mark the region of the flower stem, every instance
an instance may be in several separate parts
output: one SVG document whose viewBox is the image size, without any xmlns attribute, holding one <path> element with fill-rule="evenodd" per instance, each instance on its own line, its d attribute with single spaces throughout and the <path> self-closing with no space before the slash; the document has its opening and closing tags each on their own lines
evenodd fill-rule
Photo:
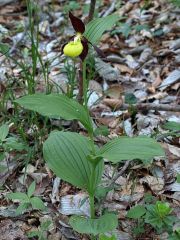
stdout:
<svg viewBox="0 0 180 240">
<path fill-rule="evenodd" d="M 95 217 L 95 191 L 96 185 L 95 187 L 95 182 L 96 166 L 92 165 L 92 170 L 90 180 L 90 189 L 89 193 L 90 207 L 90 213 L 91 219 L 94 219 Z M 82 70 L 83 94 L 84 105 L 88 115 L 89 119 L 89 125 L 90 123 L 92 127 L 92 123 L 91 118 L 89 112 L 87 103 L 88 103 L 87 93 L 88 91 L 88 83 L 86 77 L 86 60 L 84 60 L 82 64 Z M 88 131 L 88 133 L 90 140 L 92 153 L 95 155 L 95 147 L 94 143 L 93 134 L 92 132 Z M 95 240 L 97 238 L 93 235 L 91 235 L 91 240 Z"/>
<path fill-rule="evenodd" d="M 87 85 L 86 72 L 86 60 L 84 60 L 83 63 L 83 96 L 84 104 L 87 110 L 88 107 L 87 106 L 87 97 L 88 85 L 87 87 L 88 83 Z"/>
<path fill-rule="evenodd" d="M 90 182 L 91 180 L 91 193 L 89 194 L 90 204 L 90 213 L 91 219 L 95 219 L 95 185 L 94 187 L 95 183 L 94 181 L 95 179 L 95 172 L 96 166 L 92 166 L 92 170 L 91 177 Z M 93 235 L 91 235 L 91 240 L 95 240 L 97 238 Z"/>
</svg>

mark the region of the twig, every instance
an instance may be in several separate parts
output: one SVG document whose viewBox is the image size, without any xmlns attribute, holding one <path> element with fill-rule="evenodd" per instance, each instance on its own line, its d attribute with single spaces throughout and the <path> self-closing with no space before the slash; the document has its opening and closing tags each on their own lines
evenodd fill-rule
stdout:
<svg viewBox="0 0 180 240">
<path fill-rule="evenodd" d="M 90 22 L 93 18 L 95 9 L 96 1 L 97 0 L 91 0 L 89 12 L 88 17 L 88 22 Z"/>
<path fill-rule="evenodd" d="M 17 47 L 20 43 L 21 42 L 22 42 L 25 37 L 28 30 L 28 24 L 27 26 L 26 24 L 25 29 L 21 37 L 15 42 L 14 43 L 12 47 L 9 52 L 9 54 L 11 54 L 15 51 Z"/>
<path fill-rule="evenodd" d="M 131 104 L 133 105 L 128 104 L 124 104 L 119 108 L 125 110 L 130 108 L 131 106 L 135 108 L 135 109 L 142 110 L 150 110 L 163 111 L 180 112 L 180 105 L 173 105 L 163 104 L 159 104 L 143 103 L 139 103 L 135 104 Z"/>
<path fill-rule="evenodd" d="M 117 175 L 115 175 L 115 177 L 111 179 L 109 186 L 110 188 L 113 187 L 114 184 L 119 177 L 123 175 L 123 174 L 129 166 L 129 165 L 131 161 L 129 160 L 127 161 L 126 161 L 124 165 L 120 171 L 119 171 Z"/>
<path fill-rule="evenodd" d="M 112 13 L 113 12 L 115 8 L 116 0 L 113 0 L 113 1 L 110 6 L 104 13 L 100 14 L 100 17 L 105 17 Z"/>
<path fill-rule="evenodd" d="M 5 6 L 5 5 L 13 3 L 17 1 L 18 0 L 1 0 L 0 5 L 0 7 Z"/>
</svg>

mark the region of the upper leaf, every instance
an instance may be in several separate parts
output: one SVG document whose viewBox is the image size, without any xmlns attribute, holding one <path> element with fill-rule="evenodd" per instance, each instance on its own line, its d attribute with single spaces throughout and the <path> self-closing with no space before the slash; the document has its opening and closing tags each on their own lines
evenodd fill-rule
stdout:
<svg viewBox="0 0 180 240">
<path fill-rule="evenodd" d="M 88 138 L 84 137 L 79 134 L 70 132 L 52 132 L 49 137 L 44 144 L 43 149 L 44 157 L 48 165 L 53 172 L 59 177 L 77 187 L 90 191 L 90 179 L 92 171 L 92 166 L 90 162 L 86 158 L 90 153 L 90 143 Z M 103 160 L 97 165 L 96 169 L 95 182 L 95 187 L 101 179 L 103 168 Z"/>
<path fill-rule="evenodd" d="M 102 233 L 106 233 L 113 230 L 117 227 L 118 223 L 117 216 L 114 214 L 110 213 L 106 213 L 106 214 L 97 219 L 92 219 L 79 216 L 75 216 L 71 217 L 70 221 L 70 225 L 72 226 L 74 230 L 80 233 L 83 233 L 96 235 Z"/>
<path fill-rule="evenodd" d="M 84 35 L 88 40 L 89 41 L 93 44 L 97 43 L 100 39 L 103 33 L 107 30 L 111 29 L 116 22 L 117 22 L 119 17 L 116 15 L 109 15 L 109 16 L 101 18 L 98 18 L 93 20 L 87 24 L 85 33 L 84 34 Z"/>
<path fill-rule="evenodd" d="M 128 160 L 139 159 L 145 162 L 146 162 L 150 161 L 153 157 L 158 156 L 163 156 L 165 155 L 164 151 L 160 145 L 160 144 L 155 141 L 154 139 L 144 136 L 134 137 L 135 138 L 127 137 L 123 136 L 123 137 L 116 138 L 112 140 L 103 146 L 100 150 L 98 154 L 101 155 L 114 163 L 120 162 L 120 161 L 124 160 Z"/>
<path fill-rule="evenodd" d="M 76 17 L 70 12 L 69 13 L 69 17 L 73 26 L 73 27 L 75 31 L 83 34 L 85 30 L 85 26 L 81 19 L 80 19 Z"/>
<path fill-rule="evenodd" d="M 7 136 L 9 132 L 9 126 L 7 124 L 3 124 L 0 128 L 0 141 L 3 142 Z"/>
<path fill-rule="evenodd" d="M 16 102 L 27 109 L 31 110 L 36 111 L 41 114 L 48 117 L 57 118 L 61 117 L 67 120 L 71 120 L 76 119 L 80 121 L 89 131 L 92 131 L 91 126 L 91 124 L 88 116 L 84 107 L 74 100 L 69 98 L 64 95 L 58 94 L 52 94 L 48 95 L 42 94 L 34 94 L 32 95 L 28 95 L 21 98 L 15 101 Z"/>
</svg>

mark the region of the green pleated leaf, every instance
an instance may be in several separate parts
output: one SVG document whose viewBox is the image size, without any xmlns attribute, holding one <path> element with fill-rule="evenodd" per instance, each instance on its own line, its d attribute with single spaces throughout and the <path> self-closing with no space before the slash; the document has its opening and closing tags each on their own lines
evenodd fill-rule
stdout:
<svg viewBox="0 0 180 240">
<path fill-rule="evenodd" d="M 92 164 L 87 160 L 86 156 L 90 154 L 90 146 L 89 139 L 80 135 L 80 134 L 69 132 L 52 132 L 49 137 L 45 142 L 43 147 L 43 151 L 45 160 L 50 168 L 57 176 L 73 185 L 86 190 L 90 191 L 90 178 L 92 170 Z M 101 179 L 103 168 L 103 160 L 97 165 L 96 169 L 95 184 L 99 183 Z"/>
<path fill-rule="evenodd" d="M 164 151 L 160 145 L 160 144 L 155 141 L 154 139 L 144 136 L 141 136 L 137 137 L 133 137 L 135 138 L 127 137 L 120 137 L 112 140 L 106 144 L 100 149 L 99 154 L 106 158 L 114 163 L 120 162 L 120 161 L 124 160 L 128 160 L 139 159 L 146 163 L 147 163 L 154 158 L 152 157 L 159 156 L 163 156 L 165 155 Z"/>
<path fill-rule="evenodd" d="M 89 119 L 84 107 L 74 100 L 69 98 L 64 95 L 58 94 L 51 94 L 47 95 L 43 94 L 34 94 L 32 95 L 28 95 L 21 98 L 15 101 L 16 102 L 25 108 L 30 110 L 35 111 L 45 116 L 51 117 L 53 118 L 57 118 L 61 117 L 67 120 L 72 120 L 76 119 L 80 121 L 87 129 L 90 129 L 90 126 Z"/>
<path fill-rule="evenodd" d="M 104 32 L 112 28 L 114 24 L 118 21 L 119 17 L 116 15 L 109 15 L 109 16 L 101 18 L 96 18 L 98 19 L 93 20 L 89 23 L 87 24 L 85 33 L 84 34 L 85 37 L 93 44 L 97 43 L 100 39 Z"/>
<path fill-rule="evenodd" d="M 9 132 L 9 126 L 7 124 L 3 124 L 0 128 L 0 141 L 3 142 L 7 136 Z"/>
<path fill-rule="evenodd" d="M 92 219 L 79 216 L 74 216 L 70 218 L 70 224 L 76 232 L 96 235 L 101 233 L 105 233 L 109 232 L 113 230 L 117 227 L 118 223 L 117 216 L 114 214 L 110 213 L 106 213 L 106 214 L 97 219 Z"/>
</svg>

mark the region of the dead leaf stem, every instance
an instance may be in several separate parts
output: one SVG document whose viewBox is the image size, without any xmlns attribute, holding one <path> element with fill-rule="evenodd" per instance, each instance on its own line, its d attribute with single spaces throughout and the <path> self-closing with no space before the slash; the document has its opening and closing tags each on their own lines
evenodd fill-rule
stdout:
<svg viewBox="0 0 180 240">
<path fill-rule="evenodd" d="M 96 1 L 97 0 L 91 0 L 89 12 L 88 17 L 88 22 L 90 22 L 93 18 L 95 9 Z"/>
<path fill-rule="evenodd" d="M 125 110 L 131 107 L 132 105 L 135 109 L 140 110 L 150 110 L 163 111 L 180 112 L 180 105 L 175 105 L 163 104 L 159 104 L 143 103 L 139 103 L 131 105 L 127 104 L 123 104 L 120 108 L 120 109 L 124 109 Z"/>
</svg>

